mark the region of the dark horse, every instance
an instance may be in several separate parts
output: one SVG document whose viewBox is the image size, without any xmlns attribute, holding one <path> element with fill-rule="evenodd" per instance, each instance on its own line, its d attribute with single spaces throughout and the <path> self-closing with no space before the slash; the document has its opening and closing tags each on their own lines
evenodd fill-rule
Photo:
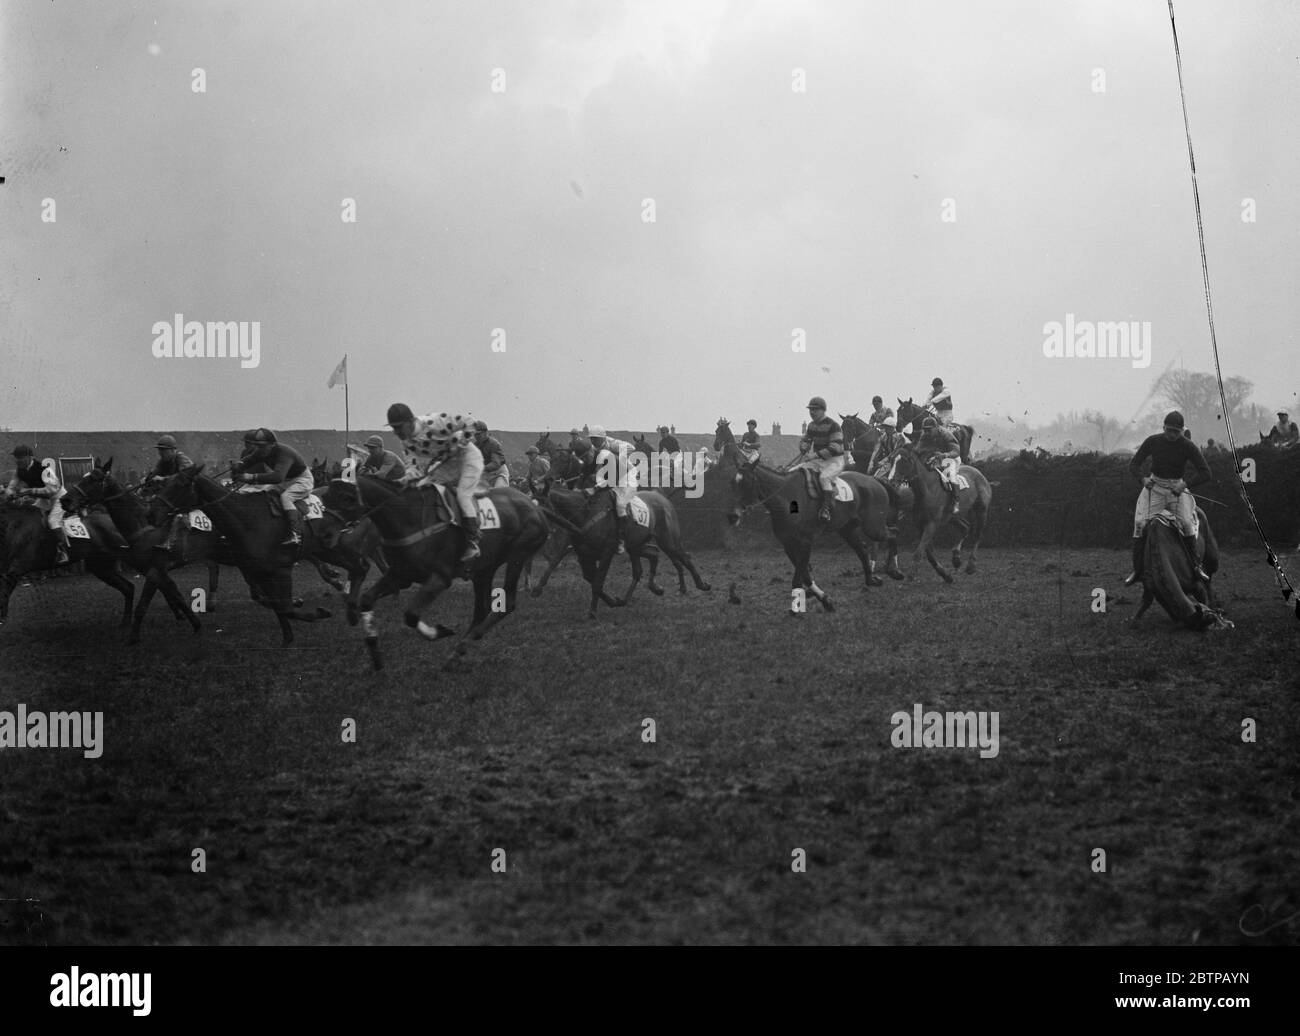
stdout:
<svg viewBox="0 0 1300 1036">
<path fill-rule="evenodd" d="M 151 524 L 147 516 L 148 504 L 116 482 L 111 472 L 112 459 L 107 464 L 95 466 L 65 494 L 64 503 L 68 511 L 103 508 L 113 524 L 129 543 L 129 551 L 121 559 L 145 577 L 146 581 L 135 607 L 129 643 L 138 643 L 142 622 L 155 593 L 161 590 L 177 621 L 188 620 L 194 633 L 201 632 L 200 622 L 167 572 L 197 560 L 205 561 L 214 570 L 217 535 L 213 531 L 178 530 L 168 550 L 169 526 L 165 523 Z M 215 595 L 216 576 L 210 574 L 210 582 Z M 210 610 L 206 601 L 203 610 Z"/>
<path fill-rule="evenodd" d="M 397 484 L 362 474 L 357 480 L 358 503 L 379 529 L 390 569 L 362 595 L 357 605 L 348 604 L 348 621 L 354 625 L 360 619 L 374 668 L 383 668 L 373 610 L 377 601 L 415 583 L 420 590 L 405 604 L 404 623 L 432 641 L 456 632 L 442 625 L 430 626 L 420 618 L 435 598 L 458 578 L 473 580 L 475 601 L 472 623 L 462 639 L 477 640 L 516 607 L 518 583 L 526 561 L 544 545 L 550 530 L 537 504 L 519 490 L 502 486 L 477 495 L 487 497 L 495 507 L 495 521 L 480 514 L 481 556 L 467 565 L 459 560 L 463 545 L 459 526 L 451 524 L 437 488 L 407 489 Z M 503 608 L 491 600 L 494 575 L 504 562 L 506 566 Z"/>
<path fill-rule="evenodd" d="M 604 582 L 617 548 L 618 538 L 612 495 L 607 489 L 590 493 L 552 488 L 543 509 L 549 519 L 568 531 L 581 565 L 584 577 L 592 587 L 589 617 L 595 619 L 598 600 L 612 607 L 627 605 L 642 577 L 641 560 L 649 561 L 650 570 L 648 585 L 652 593 L 662 596 L 663 590 L 656 582 L 659 548 L 669 557 L 679 577 L 679 593 L 686 594 L 685 572 L 689 571 L 697 588 L 707 592 L 712 587 L 702 579 L 691 557 L 682 544 L 680 527 L 673 504 L 661 493 L 654 491 L 638 492 L 637 497 L 645 506 L 648 526 L 632 520 L 630 511 L 625 545 L 632 568 L 632 582 L 622 600 L 613 598 L 604 591 Z"/>
<path fill-rule="evenodd" d="M 915 426 L 919 420 L 927 416 L 937 416 L 933 409 L 918 405 L 910 398 L 906 400 L 898 399 L 897 427 L 900 432 L 905 432 L 914 443 L 919 438 L 921 429 Z M 960 424 L 944 425 L 957 440 L 960 450 L 960 462 L 964 465 L 970 464 L 970 452 L 974 434 L 972 426 Z"/>
<path fill-rule="evenodd" d="M 239 493 L 203 475 L 201 464 L 182 471 L 165 482 L 155 498 L 155 506 L 172 513 L 197 509 L 207 515 L 230 548 L 230 559 L 236 564 L 249 587 L 251 599 L 274 611 L 279 622 L 284 645 L 288 646 L 294 640 L 290 620 L 314 622 L 331 616 L 326 609 L 302 609 L 295 606 L 292 583 L 292 572 L 297 548 L 282 545 L 287 523 L 268 493 Z M 320 522 L 305 522 L 303 550 L 309 553 L 316 546 L 314 525 Z"/>
<path fill-rule="evenodd" d="M 858 413 L 848 415 L 840 414 L 841 424 L 846 453 L 852 456 L 854 469 L 866 474 L 871 474 L 871 459 L 883 437 L 883 430 L 880 426 L 870 424 L 860 419 Z"/>
<path fill-rule="evenodd" d="M 976 468 L 966 465 L 959 466 L 959 472 L 968 482 L 968 487 L 951 494 L 943 488 L 941 475 L 920 461 L 912 445 L 906 444 L 897 448 L 889 457 L 882 477 L 894 484 L 906 482 L 913 492 L 913 517 L 920 530 L 920 536 L 914 556 L 918 560 L 923 550 L 933 569 L 948 583 L 953 583 L 953 577 L 940 566 L 934 554 L 933 541 L 938 529 L 950 522 L 962 529 L 962 536 L 953 548 L 952 559 L 954 570 L 960 571 L 962 564 L 961 550 L 967 535 L 972 537 L 969 559 L 965 562 L 967 573 L 973 573 L 976 565 L 976 554 L 992 498 L 992 488 L 984 474 Z"/>
<path fill-rule="evenodd" d="M 567 488 L 572 488 L 582 481 L 588 472 L 581 459 L 565 444 L 559 444 L 551 440 L 549 431 L 540 435 L 535 444 L 541 455 L 546 456 L 551 463 L 550 479 Z"/>
<path fill-rule="evenodd" d="M 880 586 L 883 582 L 874 572 L 874 543 L 883 542 L 888 546 L 887 574 L 896 581 L 904 578 L 897 564 L 896 526 L 898 501 L 894 489 L 880 480 L 858 472 L 843 472 L 839 477 L 851 488 L 852 500 L 832 502 L 832 521 L 826 525 L 818 521 L 819 499 L 808 492 L 807 473 L 802 469 L 789 472 L 779 471 L 756 462 L 747 463 L 733 444 L 725 449 L 724 459 L 736 468 L 733 480 L 734 503 L 727 520 L 734 526 L 740 522 L 744 508 L 761 503 L 770 513 L 773 531 L 793 565 L 792 590 L 812 593 L 827 612 L 835 610 L 829 596 L 813 580 L 810 561 L 815 536 L 821 531 L 836 531 L 851 546 L 862 564 L 866 586 Z M 802 615 L 803 609 L 792 593 L 791 615 Z"/>
<path fill-rule="evenodd" d="M 56 534 L 47 528 L 47 514 L 37 507 L 22 505 L 0 506 L 0 625 L 7 621 L 9 600 L 15 585 L 28 573 L 55 569 L 57 552 Z M 120 574 L 117 562 L 126 558 L 126 551 L 118 549 L 122 540 L 105 513 L 91 513 L 81 520 L 89 538 L 70 536 L 68 542 L 69 565 L 82 561 L 86 570 L 120 593 L 123 597 L 122 628 L 130 625 L 135 589 L 133 583 Z"/>
<path fill-rule="evenodd" d="M 1158 601 L 1174 621 L 1196 630 L 1210 628 L 1231 629 L 1233 624 L 1222 617 L 1217 607 L 1210 584 L 1194 577 L 1188 553 L 1172 515 L 1162 511 L 1147 524 L 1143 574 L 1143 599 L 1133 621 L 1137 621 L 1147 611 L 1153 600 Z M 1198 557 L 1206 574 L 1213 576 L 1220 566 L 1217 543 L 1204 512 L 1197 508 L 1199 527 L 1197 541 Z"/>
</svg>

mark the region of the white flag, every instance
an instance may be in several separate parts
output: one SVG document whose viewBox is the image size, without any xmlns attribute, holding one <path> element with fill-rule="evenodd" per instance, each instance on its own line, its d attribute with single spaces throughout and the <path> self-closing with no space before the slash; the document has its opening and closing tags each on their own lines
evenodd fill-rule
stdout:
<svg viewBox="0 0 1300 1036">
<path fill-rule="evenodd" d="M 339 365 L 335 368 L 327 383 L 327 388 L 332 388 L 337 384 L 347 384 L 347 355 L 345 354 Z"/>
</svg>

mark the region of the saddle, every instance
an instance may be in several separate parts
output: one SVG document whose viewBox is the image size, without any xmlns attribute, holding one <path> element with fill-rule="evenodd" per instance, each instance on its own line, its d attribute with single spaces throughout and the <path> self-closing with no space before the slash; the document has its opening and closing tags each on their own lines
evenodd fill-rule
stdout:
<svg viewBox="0 0 1300 1036">
<path fill-rule="evenodd" d="M 406 490 L 427 494 L 432 493 L 431 502 L 434 508 L 434 518 L 444 520 L 457 527 L 462 524 L 462 515 L 457 494 L 441 483 L 433 482 Z M 476 489 L 472 495 L 476 500 L 488 497 L 491 491 L 487 489 Z"/>
</svg>

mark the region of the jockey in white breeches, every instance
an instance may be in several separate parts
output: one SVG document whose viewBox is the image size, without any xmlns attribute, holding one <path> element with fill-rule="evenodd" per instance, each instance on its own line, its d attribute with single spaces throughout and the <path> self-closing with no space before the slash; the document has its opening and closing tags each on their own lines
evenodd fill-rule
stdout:
<svg viewBox="0 0 1300 1036">
<path fill-rule="evenodd" d="M 388 422 L 403 443 L 407 468 L 401 480 L 403 484 L 419 486 L 430 484 L 454 488 L 468 542 L 460 560 L 469 562 L 481 555 L 478 516 L 474 495 L 483 475 L 484 463 L 482 454 L 473 443 L 471 430 L 461 416 L 443 413 L 416 418 L 405 404 L 393 404 L 388 411 Z"/>
<path fill-rule="evenodd" d="M 613 491 L 616 519 L 621 547 L 626 540 L 629 504 L 637 495 L 638 484 L 637 469 L 630 461 L 635 450 L 632 444 L 606 435 L 602 425 L 592 425 L 588 435 L 596 454 L 596 484 L 598 488 L 608 488 Z"/>
</svg>

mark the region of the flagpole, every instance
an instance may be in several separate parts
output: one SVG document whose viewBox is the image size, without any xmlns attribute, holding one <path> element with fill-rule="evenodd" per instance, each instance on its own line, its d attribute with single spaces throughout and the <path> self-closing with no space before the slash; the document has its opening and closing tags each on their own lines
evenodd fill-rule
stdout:
<svg viewBox="0 0 1300 1036">
<path fill-rule="evenodd" d="M 345 456 L 350 456 L 348 449 L 348 444 L 350 440 L 350 422 L 349 407 L 348 386 L 346 379 L 344 383 L 345 391 Z"/>
</svg>

